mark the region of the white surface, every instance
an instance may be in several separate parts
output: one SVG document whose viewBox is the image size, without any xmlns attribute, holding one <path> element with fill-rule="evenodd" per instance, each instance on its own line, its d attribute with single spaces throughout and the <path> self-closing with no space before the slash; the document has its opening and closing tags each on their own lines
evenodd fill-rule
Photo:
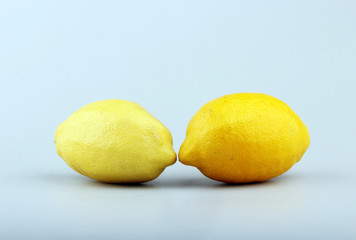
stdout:
<svg viewBox="0 0 356 240">
<path fill-rule="evenodd" d="M 226 185 L 205 178 L 192 168 L 176 165 L 167 169 L 161 177 L 147 184 L 134 186 L 123 186 L 98 183 L 74 173 L 63 163 L 53 168 L 36 170 L 23 174 L 16 174 L 6 178 L 7 182 L 1 182 L 1 188 L 6 190 L 2 197 L 2 239 L 49 239 L 88 239 L 207 239 L 287 239 L 352 239 L 355 235 L 355 203 L 356 199 L 354 173 L 317 167 L 310 163 L 311 159 L 305 159 L 287 174 L 265 183 L 244 185 Z"/>
<path fill-rule="evenodd" d="M 0 77 L 1 85 L 0 190 L 0 239 L 207 239 L 353 239 L 356 235 L 355 153 L 356 117 L 354 92 L 356 87 L 356 1 L 264 1 L 0 1 Z M 234 186 L 221 184 L 206 178 L 195 169 L 178 163 L 168 168 L 158 179 L 147 184 L 136 186 L 108 185 L 97 183 L 74 172 L 56 155 L 53 140 L 56 127 L 77 109 L 93 101 L 114 98 L 125 99 L 138 102 L 171 129 L 176 152 L 184 139 L 186 126 L 193 115 L 203 104 L 215 98 L 234 92 L 261 92 L 277 97 L 291 106 L 309 128 L 312 144 L 303 159 L 286 174 L 266 183 Z"/>
</svg>

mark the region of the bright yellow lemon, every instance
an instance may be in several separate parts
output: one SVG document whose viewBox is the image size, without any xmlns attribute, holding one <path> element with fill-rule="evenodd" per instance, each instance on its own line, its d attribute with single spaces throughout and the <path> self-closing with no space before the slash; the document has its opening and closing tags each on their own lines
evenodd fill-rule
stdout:
<svg viewBox="0 0 356 240">
<path fill-rule="evenodd" d="M 179 160 L 184 164 L 197 167 L 204 175 L 215 180 L 230 183 L 243 183 L 264 181 L 283 174 L 302 158 L 309 145 L 310 141 L 308 130 L 306 126 L 287 104 L 271 96 L 255 93 L 240 93 L 220 97 L 204 105 L 192 118 L 187 129 L 186 138 L 179 151 Z"/>
</svg>

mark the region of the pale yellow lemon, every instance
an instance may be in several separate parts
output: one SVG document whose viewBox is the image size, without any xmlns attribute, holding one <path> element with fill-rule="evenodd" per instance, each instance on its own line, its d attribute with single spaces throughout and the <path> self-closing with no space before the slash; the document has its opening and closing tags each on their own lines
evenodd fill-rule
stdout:
<svg viewBox="0 0 356 240">
<path fill-rule="evenodd" d="M 216 99 L 204 105 L 192 118 L 187 128 L 186 138 L 179 151 L 179 160 L 184 164 L 197 167 L 204 175 L 215 180 L 230 183 L 244 183 L 264 181 L 283 174 L 302 158 L 310 143 L 308 129 L 294 111 L 285 103 L 269 95 L 254 93 L 239 93 L 224 96 Z"/>
<path fill-rule="evenodd" d="M 166 167 L 175 163 L 176 159 L 176 154 L 172 147 L 172 137 L 168 129 L 158 120 L 138 104 L 130 101 L 113 99 L 94 102 L 80 109 L 58 126 L 55 135 L 55 144 L 58 155 L 73 169 L 79 173 L 86 176 L 102 182 L 117 183 L 134 183 L 150 181 L 158 177 Z"/>
</svg>

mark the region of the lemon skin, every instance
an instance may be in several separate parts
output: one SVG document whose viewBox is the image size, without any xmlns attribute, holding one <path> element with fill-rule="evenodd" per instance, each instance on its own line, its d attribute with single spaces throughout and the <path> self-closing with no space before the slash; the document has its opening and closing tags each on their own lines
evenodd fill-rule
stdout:
<svg viewBox="0 0 356 240">
<path fill-rule="evenodd" d="M 138 104 L 130 101 L 113 99 L 95 102 L 83 107 L 58 126 L 55 135 L 55 140 L 56 150 L 59 156 L 74 170 L 83 175 L 102 182 L 113 183 L 138 183 L 150 181 L 158 177 L 166 167 L 175 163 L 176 159 L 176 154 L 172 147 L 172 137 L 168 129 L 158 120 Z"/>
<path fill-rule="evenodd" d="M 204 105 L 191 119 L 187 128 L 186 138 L 179 151 L 179 160 L 184 164 L 197 167 L 204 175 L 212 179 L 228 183 L 240 183 L 261 182 L 278 176 L 289 170 L 294 164 L 300 160 L 309 146 L 310 140 L 308 129 L 294 111 L 285 103 L 269 95 L 256 93 L 240 93 L 223 96 Z"/>
</svg>

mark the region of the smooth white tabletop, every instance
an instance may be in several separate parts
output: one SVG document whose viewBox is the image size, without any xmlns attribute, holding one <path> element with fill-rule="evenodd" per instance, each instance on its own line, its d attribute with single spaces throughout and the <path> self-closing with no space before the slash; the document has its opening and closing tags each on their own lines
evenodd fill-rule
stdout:
<svg viewBox="0 0 356 240">
<path fill-rule="evenodd" d="M 356 239 L 356 107 L 356 2 L 352 0 L 302 1 L 86 1 L 19 1 L 0 1 L 0 129 L 0 240 L 34 239 L 38 240 L 67 239 L 254 239 Z M 82 176 L 70 169 L 56 153 L 53 141 L 56 127 L 76 110 L 93 101 L 116 98 L 138 102 L 171 130 L 176 152 L 184 140 L 186 127 L 191 117 L 205 103 L 220 96 L 238 92 L 259 92 L 269 94 L 286 102 L 299 115 L 310 131 L 311 145 L 303 159 L 284 175 L 264 183 L 243 185 L 226 185 L 206 178 L 197 169 L 177 163 L 166 169 L 159 178 L 146 184 L 126 186 L 102 184 Z"/>
<path fill-rule="evenodd" d="M 140 185 L 116 185 L 100 183 L 79 175 L 60 162 L 52 167 L 14 174 L 5 177 L 6 182 L 1 182 L 2 195 L 1 200 L 2 207 L 1 230 L 2 239 L 160 239 L 239 239 L 351 239 L 356 235 L 355 224 L 356 219 L 355 200 L 356 202 L 354 172 L 341 170 L 333 167 L 323 168 L 311 163 L 312 159 L 307 157 L 289 172 L 284 175 L 263 183 L 242 185 L 229 185 L 209 180 L 193 168 L 178 164 L 166 169 L 162 176 L 152 182 Z"/>
</svg>

